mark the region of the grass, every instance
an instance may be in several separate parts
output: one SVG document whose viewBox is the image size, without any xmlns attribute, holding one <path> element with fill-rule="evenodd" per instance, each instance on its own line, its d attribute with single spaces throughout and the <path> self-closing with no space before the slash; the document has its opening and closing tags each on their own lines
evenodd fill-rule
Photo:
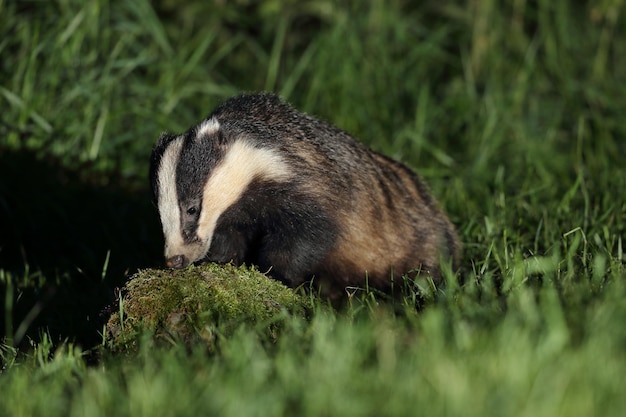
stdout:
<svg viewBox="0 0 626 417">
<path fill-rule="evenodd" d="M 350 2 L 311 1 L 221 2 L 67 0 L 47 2 L 0 2 L 0 305 L 0 415 L 344 415 L 475 415 L 488 416 L 621 415 L 626 407 L 624 388 L 626 369 L 626 192 L 626 126 L 621 119 L 626 103 L 626 10 L 623 0 L 573 3 L 563 0 L 404 3 L 395 1 Z M 316 300 L 311 317 L 288 316 L 277 338 L 268 340 L 261 327 L 248 322 L 229 328 L 215 350 L 175 340 L 166 347 L 145 334 L 133 353 L 114 351 L 103 342 L 104 327 L 118 291 L 138 269 L 160 266 L 161 239 L 157 215 L 150 203 L 146 177 L 149 151 L 161 131 L 183 132 L 229 95 L 252 90 L 275 90 L 300 109 L 319 116 L 356 135 L 368 145 L 415 167 L 426 179 L 457 227 L 465 246 L 461 271 L 447 274 L 445 287 L 434 289 L 422 282 L 394 302 L 358 293 L 345 308 L 332 311 Z M 420 310 L 413 309 L 416 296 L 423 300 Z"/>
</svg>

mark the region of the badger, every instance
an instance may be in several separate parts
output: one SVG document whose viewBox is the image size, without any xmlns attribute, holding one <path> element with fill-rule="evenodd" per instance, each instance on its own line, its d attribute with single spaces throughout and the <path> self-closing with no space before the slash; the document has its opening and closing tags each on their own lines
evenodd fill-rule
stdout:
<svg viewBox="0 0 626 417">
<path fill-rule="evenodd" d="M 441 278 L 441 262 L 458 265 L 460 242 L 454 227 L 431 194 L 422 178 L 402 164 L 368 148 L 340 129 L 296 110 L 273 93 L 243 94 L 227 100 L 196 126 L 181 134 L 161 134 L 151 154 L 150 178 L 154 201 L 158 208 L 165 242 L 164 254 L 167 268 L 184 268 L 193 263 L 212 262 L 254 265 L 271 277 L 293 287 L 311 282 L 323 294 L 335 298 L 348 288 L 369 288 L 390 292 L 394 280 L 408 274 L 429 274 L 437 283 Z"/>
</svg>

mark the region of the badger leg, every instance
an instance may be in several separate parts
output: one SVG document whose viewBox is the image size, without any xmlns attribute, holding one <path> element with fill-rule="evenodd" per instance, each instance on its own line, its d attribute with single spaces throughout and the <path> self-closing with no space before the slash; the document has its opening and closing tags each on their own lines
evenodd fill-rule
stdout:
<svg viewBox="0 0 626 417">
<path fill-rule="evenodd" d="M 254 263 L 258 264 L 262 269 L 266 269 L 271 277 L 278 280 L 291 287 L 296 287 L 312 279 L 321 262 L 332 247 L 333 239 L 316 239 L 315 241 L 307 240 L 305 236 L 296 236 L 277 233 L 265 236 L 262 240 Z"/>
<path fill-rule="evenodd" d="M 239 264 L 257 265 L 261 271 L 291 287 L 297 286 L 311 279 L 327 255 L 334 247 L 337 237 L 337 227 L 331 217 L 306 197 L 289 195 L 278 192 L 259 194 L 259 192 L 246 194 L 237 204 L 227 210 L 219 219 L 206 259 L 215 262 L 232 262 Z"/>
<path fill-rule="evenodd" d="M 286 230 L 282 227 L 269 231 L 260 231 L 251 229 L 251 225 L 244 224 L 236 225 L 231 224 L 227 227 L 219 228 L 215 233 L 208 253 L 205 260 L 212 262 L 257 265 L 261 271 L 291 287 L 295 287 L 313 278 L 314 272 L 332 247 L 334 239 L 326 237 L 307 238 L 306 230 L 297 233 L 293 230 Z M 310 230 L 312 225 L 308 224 L 306 228 Z"/>
<path fill-rule="evenodd" d="M 205 260 L 212 262 L 223 263 L 233 262 L 236 266 L 247 262 L 250 252 L 254 252 L 254 248 L 251 246 L 255 240 L 253 231 L 234 225 L 229 225 L 229 227 L 225 227 L 221 229 L 217 229 L 214 235 L 208 252 Z"/>
</svg>

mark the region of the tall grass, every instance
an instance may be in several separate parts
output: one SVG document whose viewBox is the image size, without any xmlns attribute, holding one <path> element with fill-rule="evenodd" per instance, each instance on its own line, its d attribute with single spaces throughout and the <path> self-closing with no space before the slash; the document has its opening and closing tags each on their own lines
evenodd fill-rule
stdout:
<svg viewBox="0 0 626 417">
<path fill-rule="evenodd" d="M 0 2 L 0 282 L 3 317 L 1 323 L 0 414 L 15 415 L 416 415 L 622 415 L 624 408 L 625 349 L 626 126 L 621 119 L 626 103 L 626 33 L 624 0 L 577 2 L 546 0 L 420 2 L 382 1 L 224 2 L 62 0 L 51 2 Z M 150 207 L 146 179 L 149 150 L 161 131 L 181 132 L 198 121 L 227 96 L 250 90 L 274 90 L 303 110 L 319 116 L 354 134 L 367 144 L 418 169 L 459 229 L 465 248 L 461 271 L 448 274 L 446 287 L 431 289 L 425 283 L 396 305 L 370 299 L 356 299 L 347 311 L 318 313 L 308 323 L 294 319 L 274 346 L 262 342 L 253 328 L 246 327 L 222 343 L 218 353 L 154 348 L 147 339 L 135 357 L 94 356 L 101 329 L 98 311 L 111 299 L 126 270 L 159 263 L 160 242 L 157 217 Z M 422 310 L 403 309 L 414 295 L 424 298 Z"/>
</svg>

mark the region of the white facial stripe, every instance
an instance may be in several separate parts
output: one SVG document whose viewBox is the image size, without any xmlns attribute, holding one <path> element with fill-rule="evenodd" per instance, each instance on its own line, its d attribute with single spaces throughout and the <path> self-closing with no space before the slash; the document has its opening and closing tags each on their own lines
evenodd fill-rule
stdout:
<svg viewBox="0 0 626 417">
<path fill-rule="evenodd" d="M 180 212 L 176 184 L 176 169 L 183 143 L 183 138 L 180 137 L 173 140 L 166 149 L 162 157 L 158 174 L 158 187 L 159 191 L 158 204 L 165 240 L 165 254 L 166 258 L 176 255 L 170 251 L 175 251 L 184 244 L 182 237 L 180 225 Z"/>
<path fill-rule="evenodd" d="M 197 130 L 197 137 L 200 137 L 208 135 L 213 134 L 219 130 L 220 126 L 219 122 L 213 117 L 209 119 L 202 122 L 199 126 Z"/>
<path fill-rule="evenodd" d="M 205 254 L 209 248 L 217 221 L 221 214 L 239 199 L 254 179 L 262 179 L 278 181 L 286 181 L 290 176 L 290 169 L 275 150 L 255 148 L 243 140 L 239 140 L 230 147 L 222 162 L 215 168 L 204 189 L 202 207 L 197 234 L 206 245 Z"/>
</svg>

